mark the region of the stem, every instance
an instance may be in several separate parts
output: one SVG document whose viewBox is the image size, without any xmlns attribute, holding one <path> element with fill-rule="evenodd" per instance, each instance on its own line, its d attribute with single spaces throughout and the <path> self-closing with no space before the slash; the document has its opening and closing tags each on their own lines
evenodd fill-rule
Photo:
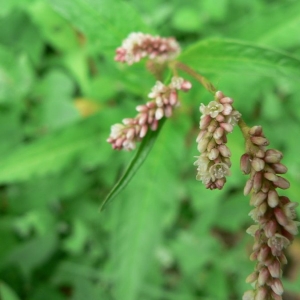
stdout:
<svg viewBox="0 0 300 300">
<path fill-rule="evenodd" d="M 171 68 L 173 67 L 175 70 L 176 68 L 180 69 L 196 79 L 199 82 L 203 85 L 206 90 L 213 94 L 215 94 L 217 90 L 209 80 L 195 71 L 185 64 L 178 61 L 173 61 L 175 62 L 172 62 Z"/>
<path fill-rule="evenodd" d="M 239 119 L 238 125 L 242 133 L 245 140 L 245 144 L 246 152 L 250 154 L 254 154 L 258 151 L 258 147 L 252 143 L 252 142 L 249 137 L 249 129 L 250 129 L 243 119 L 241 118 Z"/>
</svg>

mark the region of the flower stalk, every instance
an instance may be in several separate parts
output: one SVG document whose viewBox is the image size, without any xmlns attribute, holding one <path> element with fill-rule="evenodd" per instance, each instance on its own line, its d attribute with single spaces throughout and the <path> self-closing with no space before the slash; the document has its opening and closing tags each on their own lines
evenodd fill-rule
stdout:
<svg viewBox="0 0 300 300">
<path fill-rule="evenodd" d="M 287 262 L 284 252 L 285 248 L 290 245 L 298 231 L 299 222 L 295 221 L 296 215 L 295 209 L 299 203 L 292 202 L 288 197 L 278 195 L 278 189 L 288 189 L 290 185 L 288 181 L 279 175 L 287 173 L 287 168 L 281 162 L 283 155 L 280 151 L 273 149 L 265 149 L 269 142 L 264 135 L 261 126 L 255 126 L 249 129 L 244 122 L 240 120 L 239 123 L 241 129 L 246 140 L 246 153 L 242 155 L 240 164 L 242 172 L 250 175 L 250 179 L 248 180 L 244 189 L 244 194 L 247 195 L 251 194 L 250 205 L 254 207 L 249 214 L 256 224 L 247 228 L 247 233 L 254 237 L 254 241 L 253 250 L 250 256 L 250 260 L 256 261 L 255 271 L 245 280 L 253 285 L 254 289 L 244 293 L 243 300 L 264 300 L 271 299 L 278 300 L 282 299 L 283 287 L 281 280 L 282 274 L 282 268 Z"/>
</svg>

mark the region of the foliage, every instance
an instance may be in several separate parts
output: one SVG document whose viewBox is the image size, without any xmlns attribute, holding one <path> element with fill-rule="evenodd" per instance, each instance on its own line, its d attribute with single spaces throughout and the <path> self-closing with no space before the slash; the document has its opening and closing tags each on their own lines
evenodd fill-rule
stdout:
<svg viewBox="0 0 300 300">
<path fill-rule="evenodd" d="M 273 147 L 284 151 L 291 187 L 285 194 L 299 203 L 300 158 L 298 154 L 300 114 L 299 97 L 300 59 L 299 42 L 300 6 L 297 0 L 265 0 L 179 1 L 63 0 L 7 0 L 2 3 L 0 13 L 0 133 L 3 142 L 0 146 L 0 298 L 4 300 L 81 299 L 133 300 L 138 299 L 190 300 L 195 299 L 211 300 L 240 299 L 247 286 L 244 280 L 254 267 L 248 260 L 252 239 L 244 234 L 250 224 L 248 199 L 240 195 L 246 180 L 239 170 L 239 158 L 243 152 L 242 135 L 236 130 L 229 137 L 233 163 L 232 174 L 222 191 L 209 191 L 195 179 L 194 157 L 197 153 L 195 141 L 199 122 L 199 104 L 211 101 L 211 95 L 191 77 L 193 89 L 181 96 L 182 104 L 171 119 L 166 121 L 159 133 L 148 137 L 153 144 L 145 142 L 134 153 L 114 152 L 106 141 L 111 125 L 134 114 L 134 106 L 147 101 L 147 95 L 155 80 L 147 70 L 144 62 L 130 67 L 114 62 L 114 51 L 130 32 L 137 31 L 176 37 L 183 49 L 179 59 L 205 75 L 220 89 L 234 98 L 236 107 L 250 125 L 261 124 Z M 299 252 L 300 240 L 296 238 L 288 253 L 290 263 L 284 272 L 287 290 L 285 299 L 300 299 Z M 100 213 L 100 206 L 118 179 L 119 183 L 111 195 L 116 198 Z"/>
</svg>

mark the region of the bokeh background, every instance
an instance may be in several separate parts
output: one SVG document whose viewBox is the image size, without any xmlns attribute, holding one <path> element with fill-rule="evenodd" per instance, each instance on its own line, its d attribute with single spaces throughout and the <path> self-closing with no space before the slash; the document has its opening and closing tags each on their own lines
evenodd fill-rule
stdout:
<svg viewBox="0 0 300 300">
<path fill-rule="evenodd" d="M 114 51 L 131 31 L 137 31 L 176 37 L 184 49 L 195 42 L 209 38 L 230 38 L 280 50 L 300 59 L 300 2 L 296 0 L 218 0 L 181 1 L 141 0 L 7 0 L 1 2 L 0 17 L 0 281 L 0 298 L 4 300 L 61 300 L 65 299 L 80 300 L 229 300 L 241 299 L 243 292 L 249 288 L 244 279 L 254 269 L 254 263 L 249 261 L 252 239 L 245 231 L 252 221 L 248 214 L 250 210 L 248 197 L 244 197 L 242 191 L 247 178 L 239 171 L 239 158 L 243 151 L 243 140 L 238 128 L 228 137 L 232 155 L 232 175 L 222 191 L 209 191 L 195 179 L 196 171 L 193 165 L 197 152 L 195 139 L 198 131 L 200 103 L 208 103 L 212 96 L 192 79 L 193 89 L 181 97 L 182 105 L 164 126 L 147 160 L 125 190 L 100 213 L 100 205 L 135 153 L 113 151 L 105 141 L 109 134 L 111 125 L 135 114 L 135 106 L 147 101 L 147 96 L 155 80 L 145 67 L 145 61 L 130 67 L 114 62 Z M 284 193 L 294 201 L 299 201 L 300 189 L 300 140 L 300 77 L 270 72 L 266 75 L 245 69 L 240 72 L 225 69 L 217 72 L 206 69 L 204 73 L 217 87 L 235 99 L 235 105 L 249 125 L 262 125 L 272 147 L 284 152 L 291 188 Z M 287 252 L 289 263 L 284 270 L 285 300 L 300 300 L 300 241 L 297 237 Z"/>
</svg>

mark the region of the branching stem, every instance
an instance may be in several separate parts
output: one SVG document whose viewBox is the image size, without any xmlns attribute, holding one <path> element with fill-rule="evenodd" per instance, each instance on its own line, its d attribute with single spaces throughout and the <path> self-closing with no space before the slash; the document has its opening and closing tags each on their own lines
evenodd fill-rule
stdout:
<svg viewBox="0 0 300 300">
<path fill-rule="evenodd" d="M 176 70 L 176 68 L 177 68 L 185 72 L 194 78 L 203 85 L 206 90 L 213 94 L 215 94 L 217 90 L 213 85 L 211 82 L 191 68 L 183 63 L 178 61 L 173 61 L 170 66 L 171 68 Z"/>
</svg>

